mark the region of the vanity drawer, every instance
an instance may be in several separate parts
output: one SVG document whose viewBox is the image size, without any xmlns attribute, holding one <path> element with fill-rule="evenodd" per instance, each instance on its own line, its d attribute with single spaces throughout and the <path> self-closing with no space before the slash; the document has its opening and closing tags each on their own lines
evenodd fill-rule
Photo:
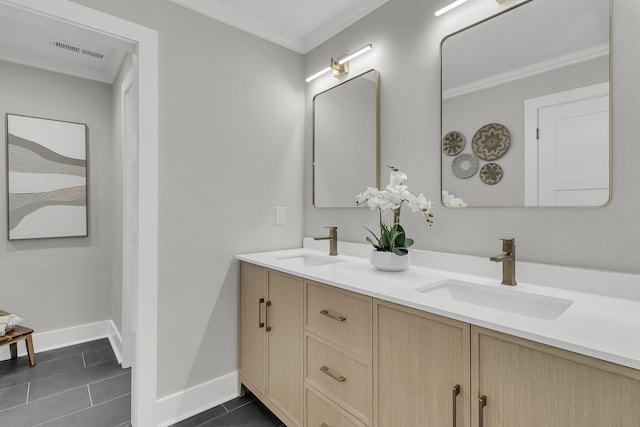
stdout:
<svg viewBox="0 0 640 427">
<path fill-rule="evenodd" d="M 305 380 L 311 385 L 366 424 L 370 424 L 372 411 L 372 372 L 371 365 L 351 357 L 331 346 L 318 340 L 308 334 L 305 338 L 306 346 Z"/>
<path fill-rule="evenodd" d="M 372 298 L 313 282 L 306 282 L 306 309 L 305 328 L 317 335 L 366 359 L 371 359 L 372 343 Z"/>
<path fill-rule="evenodd" d="M 326 398 L 320 395 L 313 390 L 307 387 L 305 391 L 306 407 L 306 421 L 305 426 L 312 427 L 366 427 L 366 425 L 358 421 L 349 415 L 343 410 Z"/>
</svg>

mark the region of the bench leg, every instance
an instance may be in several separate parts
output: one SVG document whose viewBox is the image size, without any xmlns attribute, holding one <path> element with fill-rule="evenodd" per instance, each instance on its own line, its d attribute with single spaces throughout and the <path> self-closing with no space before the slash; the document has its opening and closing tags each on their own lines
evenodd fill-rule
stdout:
<svg viewBox="0 0 640 427">
<path fill-rule="evenodd" d="M 10 345 L 10 349 L 11 359 L 16 359 L 17 357 L 17 343 L 13 343 L 11 344 Z"/>
<path fill-rule="evenodd" d="M 26 344 L 27 351 L 30 364 L 30 366 L 34 367 L 36 363 L 32 337 L 30 333 L 26 338 L 25 342 Z"/>
</svg>

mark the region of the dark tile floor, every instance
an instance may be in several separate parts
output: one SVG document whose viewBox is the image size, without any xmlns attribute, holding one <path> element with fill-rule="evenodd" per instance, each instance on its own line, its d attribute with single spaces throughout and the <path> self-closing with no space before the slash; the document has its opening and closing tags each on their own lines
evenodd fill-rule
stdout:
<svg viewBox="0 0 640 427">
<path fill-rule="evenodd" d="M 130 427 L 130 369 L 122 370 L 117 362 L 107 339 L 94 341 L 36 354 L 36 367 L 30 367 L 26 356 L 14 360 L 0 361 L 0 427 Z M 248 392 L 245 397 L 232 400 L 178 423 L 173 427 L 280 427 L 285 425 Z"/>
<path fill-rule="evenodd" d="M 279 427 L 287 427 L 248 391 L 244 397 L 231 400 L 176 424 L 170 427 Z"/>
<path fill-rule="evenodd" d="M 94 341 L 36 354 L 36 367 L 30 367 L 26 357 L 0 362 L 0 425 L 10 427 L 58 426 L 71 427 L 112 427 L 130 424 L 130 371 L 121 369 L 115 358 L 108 339 Z"/>
</svg>

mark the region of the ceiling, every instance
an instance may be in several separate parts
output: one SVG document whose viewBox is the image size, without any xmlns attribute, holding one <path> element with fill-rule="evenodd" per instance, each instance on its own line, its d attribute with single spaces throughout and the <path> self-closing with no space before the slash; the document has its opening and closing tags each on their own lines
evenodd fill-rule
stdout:
<svg viewBox="0 0 640 427">
<path fill-rule="evenodd" d="M 133 49 L 133 45 L 126 41 L 41 15 L 27 12 L 19 8 L 2 4 L 0 8 L 0 60 L 38 68 L 111 84 L 117 76 L 126 52 Z"/>
<path fill-rule="evenodd" d="M 306 53 L 384 4 L 390 0 L 224 0 L 169 0 L 183 6 L 302 54 Z"/>
</svg>

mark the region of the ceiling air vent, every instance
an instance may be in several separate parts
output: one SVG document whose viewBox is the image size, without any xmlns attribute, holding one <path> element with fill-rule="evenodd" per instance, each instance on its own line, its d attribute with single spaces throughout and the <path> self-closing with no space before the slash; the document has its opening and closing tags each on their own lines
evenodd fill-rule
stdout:
<svg viewBox="0 0 640 427">
<path fill-rule="evenodd" d="M 82 47 L 78 45 L 64 41 L 55 39 L 51 39 L 51 45 L 54 47 L 66 50 L 72 52 L 84 55 L 98 59 L 103 59 L 105 55 L 102 53 Z"/>
</svg>

